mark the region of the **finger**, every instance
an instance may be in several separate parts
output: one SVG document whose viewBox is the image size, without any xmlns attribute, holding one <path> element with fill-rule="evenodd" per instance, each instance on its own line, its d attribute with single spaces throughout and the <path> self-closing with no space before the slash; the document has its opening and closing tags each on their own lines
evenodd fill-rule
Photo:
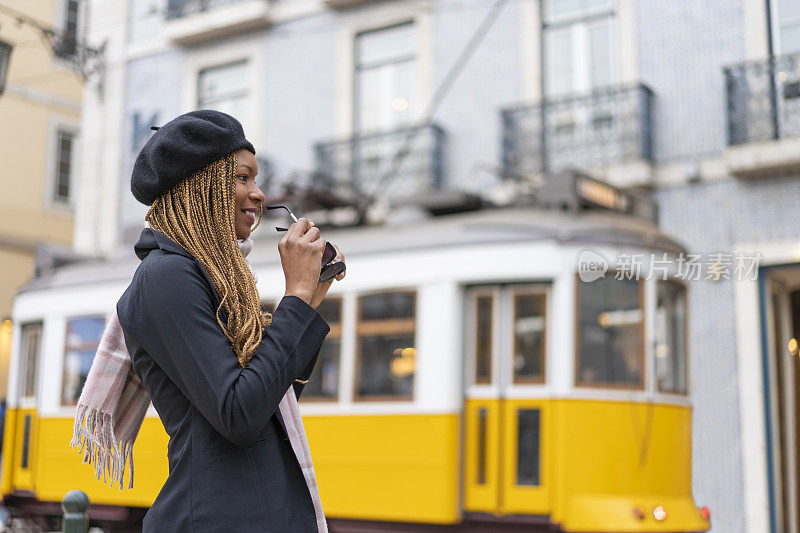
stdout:
<svg viewBox="0 0 800 533">
<path fill-rule="evenodd" d="M 341 272 L 343 273 L 338 274 L 335 278 L 337 281 L 341 281 L 345 277 L 346 271 Z"/>
<path fill-rule="evenodd" d="M 278 248 L 281 249 L 285 247 L 286 243 L 289 238 L 289 236 L 293 229 L 294 228 L 290 226 L 287 230 L 283 235 L 278 244 Z"/>
<path fill-rule="evenodd" d="M 340 260 L 340 261 L 344 262 L 344 254 L 342 254 L 338 246 L 339 245 L 334 244 L 332 245 L 336 251 L 336 255 L 333 260 L 334 261 Z"/>
<path fill-rule="evenodd" d="M 292 223 L 288 228 L 284 235 L 284 239 L 288 240 L 295 237 L 294 236 L 296 229 L 297 223 Z"/>
<path fill-rule="evenodd" d="M 302 240 L 309 242 L 313 242 L 317 240 L 320 236 L 320 231 L 317 227 L 312 227 L 302 236 Z"/>
<path fill-rule="evenodd" d="M 303 236 L 311 227 L 309 221 L 305 218 L 301 218 L 294 224 L 295 228 L 295 234 L 298 238 Z"/>
</svg>

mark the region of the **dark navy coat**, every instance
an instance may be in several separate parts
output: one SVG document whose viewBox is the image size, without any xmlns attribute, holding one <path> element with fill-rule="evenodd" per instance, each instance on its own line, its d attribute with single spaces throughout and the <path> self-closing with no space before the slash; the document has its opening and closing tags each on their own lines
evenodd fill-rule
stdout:
<svg viewBox="0 0 800 533">
<path fill-rule="evenodd" d="M 293 383 L 298 396 L 303 388 L 295 379 L 308 379 L 329 327 L 316 310 L 295 296 L 284 297 L 273 314 L 272 324 L 264 330 L 264 338 L 246 367 L 241 368 L 214 315 L 220 301 L 206 273 L 194 257 L 160 232 L 144 229 L 134 249 L 142 261 L 116 307 L 135 372 L 141 378 L 170 438 L 168 448 L 169 476 L 144 520 L 143 532 L 317 532 L 313 503 L 277 408 L 286 389 Z"/>
</svg>

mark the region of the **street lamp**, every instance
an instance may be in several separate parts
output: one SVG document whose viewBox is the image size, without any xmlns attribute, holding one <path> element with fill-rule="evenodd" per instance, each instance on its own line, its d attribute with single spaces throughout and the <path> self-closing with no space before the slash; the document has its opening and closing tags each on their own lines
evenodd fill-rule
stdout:
<svg viewBox="0 0 800 533">
<path fill-rule="evenodd" d="M 0 40 L 0 93 L 2 95 L 5 90 L 10 59 L 11 52 L 13 47 L 10 43 Z"/>
</svg>

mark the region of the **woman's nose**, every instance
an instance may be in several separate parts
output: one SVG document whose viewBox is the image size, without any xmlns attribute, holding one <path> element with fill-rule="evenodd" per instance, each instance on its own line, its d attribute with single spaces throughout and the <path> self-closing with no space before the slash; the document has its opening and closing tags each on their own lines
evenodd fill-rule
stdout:
<svg viewBox="0 0 800 533">
<path fill-rule="evenodd" d="M 266 201 L 265 195 L 258 185 L 254 183 L 249 193 L 249 197 L 254 201 L 262 203 Z"/>
</svg>

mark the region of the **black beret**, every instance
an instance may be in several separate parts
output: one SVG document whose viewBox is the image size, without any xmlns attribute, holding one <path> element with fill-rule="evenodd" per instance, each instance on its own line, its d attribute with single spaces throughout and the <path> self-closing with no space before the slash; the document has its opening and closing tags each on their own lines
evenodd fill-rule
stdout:
<svg viewBox="0 0 800 533">
<path fill-rule="evenodd" d="M 146 205 L 150 205 L 161 195 L 182 181 L 194 175 L 197 171 L 235 151 L 246 149 L 255 154 L 254 146 L 245 138 L 242 126 L 238 120 L 227 114 L 212 110 L 197 110 L 179 116 L 158 129 L 147 142 L 138 155 L 134 165 L 131 180 L 131 190 L 135 198 Z"/>
</svg>

